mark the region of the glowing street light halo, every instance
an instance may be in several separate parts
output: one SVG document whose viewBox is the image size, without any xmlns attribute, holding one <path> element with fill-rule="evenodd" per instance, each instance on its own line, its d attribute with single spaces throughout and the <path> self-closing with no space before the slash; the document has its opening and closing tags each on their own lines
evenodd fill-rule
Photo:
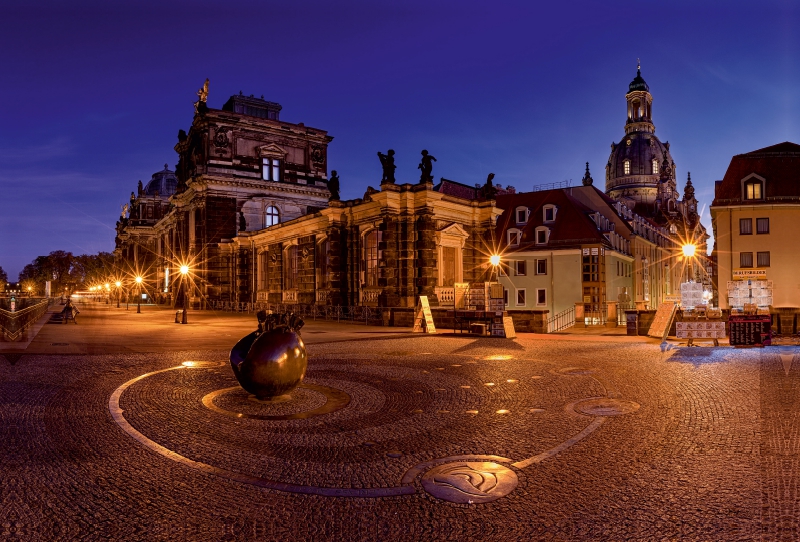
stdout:
<svg viewBox="0 0 800 542">
<path fill-rule="evenodd" d="M 189 270 L 189 266 L 184 264 L 180 266 L 179 270 L 182 275 L 184 275 L 188 274 Z"/>
<path fill-rule="evenodd" d="M 142 278 L 141 276 L 137 276 L 135 277 L 135 281 L 137 284 L 141 284 L 143 279 Z"/>
<path fill-rule="evenodd" d="M 496 254 L 494 254 L 490 256 L 490 261 L 491 265 L 495 266 L 495 267 L 499 265 L 501 260 L 501 259 L 500 255 Z"/>
<path fill-rule="evenodd" d="M 691 243 L 687 243 L 682 246 L 682 252 L 684 256 L 684 257 L 689 258 L 694 257 L 694 256 L 696 252 L 696 245 Z"/>
</svg>

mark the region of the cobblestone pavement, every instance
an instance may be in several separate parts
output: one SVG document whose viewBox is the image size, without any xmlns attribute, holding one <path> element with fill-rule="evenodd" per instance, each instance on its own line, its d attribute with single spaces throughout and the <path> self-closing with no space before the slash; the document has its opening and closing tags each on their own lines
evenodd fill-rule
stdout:
<svg viewBox="0 0 800 542">
<path fill-rule="evenodd" d="M 3 540 L 582 540 L 798 540 L 798 479 L 800 363 L 795 360 L 796 349 L 665 348 L 645 343 L 423 336 L 309 345 L 308 387 L 296 389 L 290 402 L 263 405 L 238 390 L 224 350 L 102 355 L 24 355 L 13 365 L 0 359 L 0 535 Z M 326 388 L 350 399 L 331 411 L 296 419 L 290 414 L 320 409 L 328 400 Z"/>
</svg>

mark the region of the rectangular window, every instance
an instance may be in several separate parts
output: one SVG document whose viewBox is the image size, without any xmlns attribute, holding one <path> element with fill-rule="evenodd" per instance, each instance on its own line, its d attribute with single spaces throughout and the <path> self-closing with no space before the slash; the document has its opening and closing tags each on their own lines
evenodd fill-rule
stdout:
<svg viewBox="0 0 800 542">
<path fill-rule="evenodd" d="M 740 235 L 752 235 L 752 218 L 743 218 L 739 220 L 740 226 Z"/>
<path fill-rule="evenodd" d="M 757 252 L 757 263 L 758 267 L 770 267 L 770 251 L 765 252 Z"/>
<path fill-rule="evenodd" d="M 536 243 L 539 244 L 546 244 L 547 240 L 547 232 L 544 230 L 537 230 L 536 233 Z"/>
<path fill-rule="evenodd" d="M 761 182 L 747 182 L 745 186 L 746 199 L 750 200 L 755 199 L 762 199 L 762 186 Z"/>
<path fill-rule="evenodd" d="M 757 234 L 769 234 L 769 218 L 756 218 L 757 228 Z"/>
<path fill-rule="evenodd" d="M 547 304 L 546 293 L 546 289 L 537 289 L 537 300 L 536 302 L 537 306 L 543 306 Z"/>
<path fill-rule="evenodd" d="M 273 158 L 262 158 L 262 179 L 270 181 L 280 181 L 280 160 Z"/>
<path fill-rule="evenodd" d="M 520 240 L 521 232 L 514 230 L 509 230 L 507 233 L 507 241 L 509 246 L 515 246 L 519 245 Z"/>
<path fill-rule="evenodd" d="M 523 224 L 527 222 L 527 209 L 522 208 L 524 209 L 518 209 L 517 212 L 517 223 L 519 224 Z"/>
<path fill-rule="evenodd" d="M 537 259 L 536 262 L 536 274 L 539 275 L 547 275 L 547 260 L 545 259 Z"/>
<path fill-rule="evenodd" d="M 298 245 L 292 245 L 286 250 L 285 255 L 284 280 L 284 289 L 293 289 L 297 288 L 298 262 Z"/>
<path fill-rule="evenodd" d="M 629 175 L 630 173 L 630 162 L 629 160 L 625 160 L 624 163 L 624 173 L 625 175 Z"/>
<path fill-rule="evenodd" d="M 544 221 L 546 222 L 550 222 L 554 221 L 555 209 L 551 207 L 549 207 L 544 210 Z"/>
<path fill-rule="evenodd" d="M 515 274 L 518 276 L 525 276 L 526 274 L 526 261 L 524 260 L 518 260 L 516 261 L 516 265 Z"/>
<path fill-rule="evenodd" d="M 379 270 L 379 262 L 382 255 L 379 249 L 379 245 L 382 239 L 382 231 L 378 230 L 373 230 L 365 236 L 365 245 L 364 249 L 365 265 L 365 286 L 372 287 L 378 286 Z"/>
<path fill-rule="evenodd" d="M 516 306 L 525 306 L 526 302 L 526 290 L 524 289 L 517 289 L 516 292 Z"/>
<path fill-rule="evenodd" d="M 503 295 L 504 305 L 508 305 L 508 296 L 509 298 L 508 290 L 504 288 L 503 293 Z"/>
<path fill-rule="evenodd" d="M 753 252 L 740 252 L 740 268 L 753 268 Z"/>
</svg>

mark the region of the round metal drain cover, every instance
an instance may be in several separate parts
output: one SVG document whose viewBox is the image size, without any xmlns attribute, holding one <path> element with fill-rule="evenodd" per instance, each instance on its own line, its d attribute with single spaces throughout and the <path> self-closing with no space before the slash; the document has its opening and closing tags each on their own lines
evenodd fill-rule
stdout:
<svg viewBox="0 0 800 542">
<path fill-rule="evenodd" d="M 579 413 L 591 416 L 612 416 L 628 414 L 635 412 L 640 408 L 639 404 L 632 401 L 610 398 L 593 398 L 579 401 L 573 405 L 573 409 Z"/>
<path fill-rule="evenodd" d="M 443 464 L 435 467 L 428 471 L 421 479 L 422 485 L 426 492 L 439 499 L 455 503 L 468 504 L 491 502 L 507 495 L 518 485 L 518 479 L 515 473 L 506 467 L 493 462 L 458 462 Z"/>
</svg>

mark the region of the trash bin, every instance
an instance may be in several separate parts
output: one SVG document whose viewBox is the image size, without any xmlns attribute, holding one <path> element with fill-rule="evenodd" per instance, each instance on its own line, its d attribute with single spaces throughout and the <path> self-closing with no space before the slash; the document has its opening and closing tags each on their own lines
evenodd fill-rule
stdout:
<svg viewBox="0 0 800 542">
<path fill-rule="evenodd" d="M 627 335 L 632 336 L 638 336 L 638 310 L 625 310 L 626 317 L 626 321 Z"/>
</svg>

